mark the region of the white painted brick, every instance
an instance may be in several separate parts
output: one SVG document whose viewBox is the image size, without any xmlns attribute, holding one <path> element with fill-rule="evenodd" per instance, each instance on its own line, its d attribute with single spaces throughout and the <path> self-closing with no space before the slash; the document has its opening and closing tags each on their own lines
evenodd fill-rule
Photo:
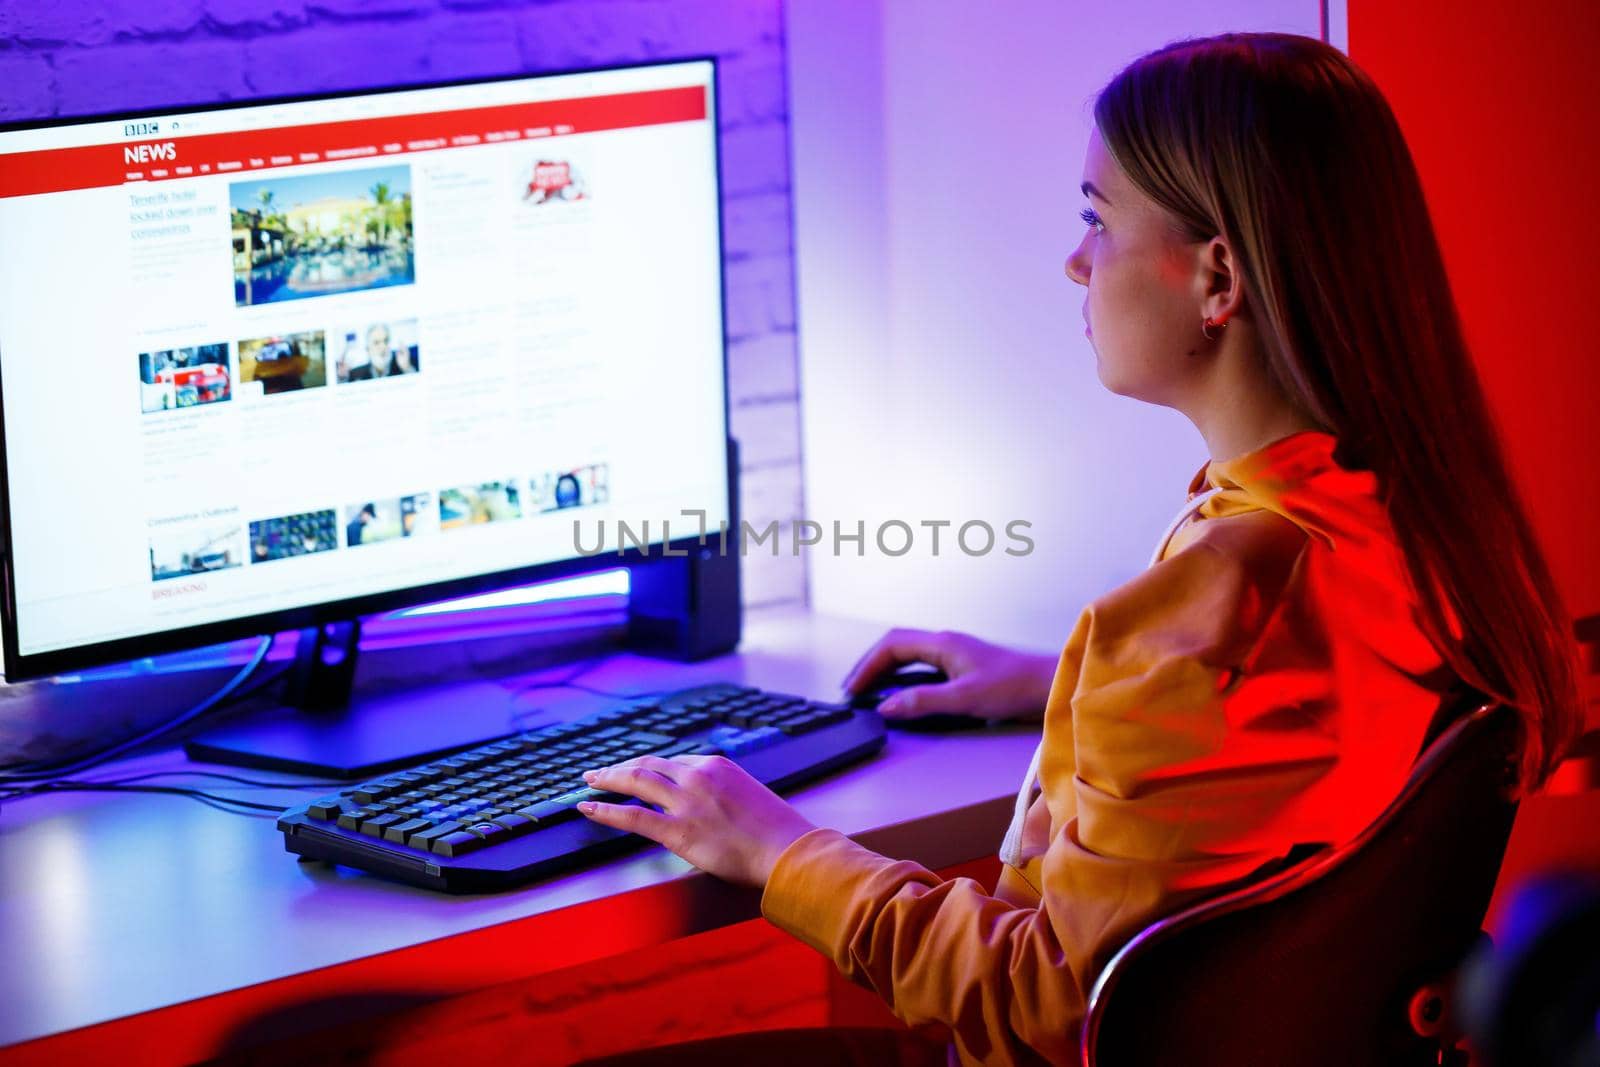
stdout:
<svg viewBox="0 0 1600 1067">
<path fill-rule="evenodd" d="M 307 11 L 315 15 L 330 15 L 343 19 L 391 17 L 399 15 L 413 15 L 421 17 L 432 13 L 435 5 L 429 0 L 304 0 Z"/>
<path fill-rule="evenodd" d="M 789 257 L 792 246 L 792 233 L 790 217 L 790 196 L 786 188 L 776 191 L 727 199 L 724 205 L 725 249 L 730 258 L 779 254 Z"/>
<path fill-rule="evenodd" d="M 291 31 L 304 26 L 312 20 L 306 0 L 203 0 L 203 16 L 208 27 L 215 31 L 224 31 L 230 34 L 241 34 Z M 412 0 L 411 7 L 421 7 L 427 0 Z M 325 10 L 325 5 L 315 4 L 319 12 Z M 394 0 L 397 6 L 404 6 L 404 0 Z"/>
<path fill-rule="evenodd" d="M 774 332 L 730 343 L 728 355 L 730 400 L 736 406 L 745 401 L 756 398 L 791 397 L 797 395 L 796 336 L 791 332 Z"/>
<path fill-rule="evenodd" d="M 56 94 L 54 75 L 49 64 L 39 55 L 0 53 L 0 110 L 0 121 L 18 121 L 50 114 L 54 111 Z"/>
<path fill-rule="evenodd" d="M 508 17 L 454 12 L 431 19 L 429 25 L 430 47 L 425 61 L 432 77 L 447 79 L 497 75 L 518 72 L 521 62 L 514 20 Z"/>
<path fill-rule="evenodd" d="M 563 67 L 613 64 L 640 61 L 691 50 L 682 47 L 672 11 L 663 4 L 571 2 L 530 6 L 516 13 L 516 37 L 524 69 L 531 71 L 559 69 Z"/>
<path fill-rule="evenodd" d="M 93 113 L 119 107 L 129 109 L 175 103 L 191 103 L 200 95 L 219 101 L 253 95 L 240 66 L 238 45 L 227 41 L 205 40 L 181 43 L 128 43 L 100 48 L 62 50 L 55 59 L 59 111 L 63 114 Z M 107 86 L 124 86 L 121 96 L 108 95 Z"/>
<path fill-rule="evenodd" d="M 11 39 L 44 44 L 101 45 L 111 42 L 118 34 L 145 35 L 183 32 L 192 28 L 201 20 L 202 0 L 174 0 L 162 3 L 141 2 L 137 0 L 102 0 L 92 3 L 83 2 L 55 3 L 44 0 L 7 0 L 0 4 L 0 41 Z"/>
<path fill-rule="evenodd" d="M 781 5 L 773 0 L 758 3 L 747 0 L 680 0 L 671 4 L 678 36 L 684 43 L 692 43 L 694 52 L 702 53 L 733 54 L 775 51 L 781 59 L 782 25 Z M 614 6 L 633 8 L 655 6 L 635 1 Z"/>
<path fill-rule="evenodd" d="M 721 118 L 724 126 L 737 126 L 772 120 L 784 120 L 787 116 L 787 82 L 781 52 L 773 48 L 774 55 L 762 53 L 736 55 L 719 64 Z"/>
<path fill-rule="evenodd" d="M 722 139 L 722 161 L 725 197 L 783 191 L 789 189 L 788 150 L 788 124 L 775 121 L 726 130 Z"/>
<path fill-rule="evenodd" d="M 423 81 L 435 76 L 429 65 L 432 43 L 423 33 L 388 34 L 384 50 L 375 54 L 371 46 L 375 28 L 366 23 L 322 23 L 297 32 L 262 35 L 246 42 L 241 67 L 249 72 L 250 85 L 256 94 L 293 94 L 387 82 L 399 83 Z M 318 67 L 320 77 L 340 79 L 331 83 L 318 83 L 309 79 L 305 57 L 309 51 L 327 55 L 350 55 L 364 58 L 342 67 Z"/>
<path fill-rule="evenodd" d="M 801 516 L 802 492 L 799 465 L 777 466 L 740 472 L 740 498 L 741 518 L 755 525 L 758 529 L 771 521 L 789 523 Z"/>
<path fill-rule="evenodd" d="M 726 266 L 726 273 L 729 307 L 729 332 L 731 337 L 742 338 L 778 329 L 792 329 L 794 325 L 794 303 L 792 259 L 786 250 L 780 254 L 768 255 L 757 258 L 730 258 Z"/>
<path fill-rule="evenodd" d="M 746 404 L 734 407 L 730 412 L 731 432 L 739 442 L 741 465 L 748 467 L 763 467 L 778 464 L 798 464 L 800 460 L 799 401 L 790 399 L 758 404 Z"/>
</svg>

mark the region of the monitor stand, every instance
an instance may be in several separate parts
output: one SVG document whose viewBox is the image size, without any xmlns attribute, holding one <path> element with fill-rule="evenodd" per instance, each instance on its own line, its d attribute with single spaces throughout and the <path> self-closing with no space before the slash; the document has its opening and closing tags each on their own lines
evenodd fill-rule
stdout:
<svg viewBox="0 0 1600 1067">
<path fill-rule="evenodd" d="M 543 726 L 556 719 L 517 713 L 514 695 L 492 682 L 456 682 L 379 694 L 352 693 L 360 632 L 358 620 L 301 630 L 284 705 L 256 712 L 191 738 L 184 747 L 191 760 L 341 779 L 362 779 Z M 734 650 L 742 634 L 738 493 L 738 443 L 727 439 L 730 540 L 690 537 L 628 559 L 630 586 L 625 648 L 646 656 L 696 662 Z"/>
<path fill-rule="evenodd" d="M 284 705 L 251 712 L 237 722 L 222 725 L 188 739 L 184 748 L 190 760 L 337 779 L 362 779 L 482 744 L 547 723 L 516 718 L 513 693 L 491 682 L 453 682 L 378 694 L 352 694 L 360 630 L 358 620 L 301 630 Z"/>
</svg>

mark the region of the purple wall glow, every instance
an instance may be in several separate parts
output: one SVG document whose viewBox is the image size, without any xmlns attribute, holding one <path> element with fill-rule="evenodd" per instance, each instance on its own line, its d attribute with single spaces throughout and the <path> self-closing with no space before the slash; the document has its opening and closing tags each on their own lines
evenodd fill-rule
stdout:
<svg viewBox="0 0 1600 1067">
<path fill-rule="evenodd" d="M 785 528 L 799 512 L 800 476 L 787 99 L 780 0 L 649 2 L 645 0 L 209 0 L 8 0 L 0 6 L 0 122 L 485 76 L 524 73 L 711 54 L 721 58 L 721 119 L 732 429 L 742 446 L 743 516 L 759 526 L 776 519 Z M 796 600 L 804 596 L 803 557 L 754 554 L 746 559 L 745 600 L 751 605 Z"/>
</svg>

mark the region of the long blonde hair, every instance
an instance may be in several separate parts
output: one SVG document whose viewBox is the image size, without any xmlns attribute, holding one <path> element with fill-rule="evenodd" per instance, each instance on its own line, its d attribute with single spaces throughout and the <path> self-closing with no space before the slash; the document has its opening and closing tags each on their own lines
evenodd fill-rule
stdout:
<svg viewBox="0 0 1600 1067">
<path fill-rule="evenodd" d="M 1279 33 L 1242 33 L 1180 41 L 1139 58 L 1114 77 L 1095 100 L 1095 118 L 1106 149 L 1140 190 L 1170 212 L 1195 241 L 1222 235 L 1234 249 L 1270 371 L 1286 397 L 1337 437 L 1340 466 L 1375 472 L 1434 642 L 1457 675 L 1477 689 L 1518 709 L 1527 724 L 1521 781 L 1528 789 L 1543 781 L 1581 726 L 1582 707 L 1572 626 L 1512 482 L 1465 340 L 1417 172 L 1394 115 L 1376 85 L 1341 52 L 1315 39 Z"/>
</svg>

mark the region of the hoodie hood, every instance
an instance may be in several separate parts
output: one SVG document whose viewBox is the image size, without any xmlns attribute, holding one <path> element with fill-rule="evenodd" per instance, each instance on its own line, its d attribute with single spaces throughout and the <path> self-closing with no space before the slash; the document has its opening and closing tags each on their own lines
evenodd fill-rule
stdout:
<svg viewBox="0 0 1600 1067">
<path fill-rule="evenodd" d="M 1308 429 L 1280 439 L 1257 450 L 1225 461 L 1210 461 L 1197 472 L 1189 486 L 1189 498 L 1209 488 L 1220 490 L 1203 503 L 1198 513 L 1205 518 L 1218 518 L 1253 510 L 1270 510 L 1293 522 L 1326 547 L 1335 551 L 1395 553 L 1399 552 L 1374 472 L 1346 470 L 1332 459 L 1338 440 L 1330 433 Z"/>
<path fill-rule="evenodd" d="M 1374 471 L 1343 469 L 1333 459 L 1337 438 L 1323 431 L 1307 430 L 1284 437 L 1252 452 L 1222 462 L 1212 461 L 1202 466 L 1190 483 L 1189 499 L 1208 489 L 1218 490 L 1197 509 L 1201 518 L 1220 518 L 1256 510 L 1268 510 L 1293 522 L 1312 540 L 1315 569 L 1327 603 L 1342 603 L 1343 617 L 1356 633 L 1367 633 L 1401 665 L 1413 668 L 1460 642 L 1460 627 L 1446 603 L 1447 638 L 1428 626 L 1406 556 L 1399 545 Z M 1482 690 L 1483 681 L 1469 670 L 1468 681 Z"/>
</svg>

